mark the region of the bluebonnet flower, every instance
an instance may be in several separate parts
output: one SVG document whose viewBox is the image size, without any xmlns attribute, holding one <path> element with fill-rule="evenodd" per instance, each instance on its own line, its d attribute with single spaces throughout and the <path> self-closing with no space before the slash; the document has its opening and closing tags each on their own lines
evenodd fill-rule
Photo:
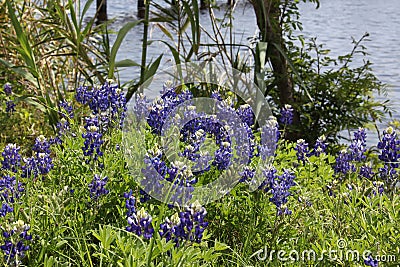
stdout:
<svg viewBox="0 0 400 267">
<path fill-rule="evenodd" d="M 276 206 L 278 215 L 289 215 L 292 213 L 286 206 L 286 204 L 288 200 L 288 198 L 291 194 L 289 191 L 290 188 L 295 185 L 294 180 L 295 176 L 289 171 L 284 169 L 284 173 L 282 175 L 275 177 L 271 184 L 270 192 L 272 193 L 272 198 L 271 196 L 270 201 L 274 203 Z"/>
<path fill-rule="evenodd" d="M 21 161 L 21 157 L 19 153 L 20 149 L 16 144 L 8 144 L 5 148 L 3 152 L 2 151 L 3 160 L 1 161 L 3 170 L 9 170 L 15 173 L 17 172 L 20 166 Z"/>
<path fill-rule="evenodd" d="M 90 193 L 90 195 L 91 199 L 96 200 L 98 200 L 100 196 L 108 194 L 110 192 L 105 187 L 107 183 L 108 179 L 108 177 L 106 177 L 102 178 L 100 175 L 96 174 L 95 175 L 93 179 L 88 186 Z"/>
<path fill-rule="evenodd" d="M 318 157 L 320 154 L 325 152 L 328 144 L 326 143 L 326 139 L 325 135 L 323 135 L 318 138 L 314 146 L 314 150 L 313 150 L 312 154 Z"/>
<path fill-rule="evenodd" d="M 270 117 L 266 124 L 262 127 L 261 132 L 261 144 L 259 147 L 259 153 L 261 157 L 261 159 L 265 161 L 267 159 L 274 156 L 277 146 L 280 134 L 278 128 L 278 124 L 275 117 Z"/>
<path fill-rule="evenodd" d="M 141 180 L 141 186 L 145 192 L 152 194 L 156 194 L 157 195 L 162 194 L 163 184 L 161 183 L 165 178 L 167 174 L 168 168 L 166 164 L 162 159 L 162 154 L 160 150 L 154 148 L 154 151 L 150 150 L 146 155 L 144 161 L 146 167 L 140 170 L 143 175 L 144 180 Z"/>
<path fill-rule="evenodd" d="M 371 179 L 374 175 L 374 173 L 371 166 L 367 165 L 364 165 L 360 167 L 359 174 L 363 177 L 369 179 Z"/>
<path fill-rule="evenodd" d="M 220 170 L 224 170 L 228 168 L 231 164 L 231 162 L 230 160 L 232 156 L 232 150 L 231 146 L 229 142 L 222 142 L 220 148 L 215 152 L 215 156 L 213 164 Z"/>
<path fill-rule="evenodd" d="M 62 118 L 67 119 L 72 119 L 74 118 L 74 114 L 72 105 L 68 102 L 65 100 L 61 100 L 58 105 L 61 111 L 58 113 L 60 114 Z M 63 109 L 66 112 L 65 114 L 63 111 Z"/>
<path fill-rule="evenodd" d="M 127 227 L 127 231 L 132 232 L 133 232 L 139 236 L 143 235 L 144 238 L 149 239 L 151 238 L 154 232 L 154 230 L 152 226 L 152 217 L 145 211 L 143 207 L 137 212 L 138 213 L 131 215 L 133 216 L 128 217 L 128 222 L 129 226 Z"/>
<path fill-rule="evenodd" d="M 101 150 L 101 145 L 105 142 L 102 139 L 103 134 L 99 132 L 99 124 L 98 119 L 99 118 L 91 116 L 93 117 L 87 117 L 85 126 L 86 132 L 81 135 L 85 139 L 84 144 L 82 148 L 84 155 L 90 158 L 86 161 L 90 163 L 90 159 L 97 160 L 99 156 L 103 156 L 103 152 Z"/>
<path fill-rule="evenodd" d="M 70 130 L 70 124 L 68 120 L 64 118 L 61 118 L 59 122 L 58 122 L 56 126 L 57 130 L 57 136 L 54 138 L 53 143 L 60 144 L 62 144 L 62 136 L 69 132 Z M 73 136 L 77 136 L 75 135 L 73 134 Z"/>
<path fill-rule="evenodd" d="M 23 184 L 19 182 L 18 185 L 16 179 L 14 176 L 4 175 L 0 180 L 0 194 L 2 201 L 2 205 L 0 213 L 1 218 L 2 217 L 6 216 L 6 214 L 13 211 L 13 207 L 12 206 L 16 198 L 17 200 L 20 196 L 21 192 L 25 191 L 24 190 Z"/>
<path fill-rule="evenodd" d="M 35 159 L 36 167 L 38 171 L 41 175 L 45 175 L 49 173 L 50 171 L 54 166 L 53 162 L 52 164 L 52 159 L 49 154 L 45 153 L 37 153 L 37 155 Z"/>
<path fill-rule="evenodd" d="M 1 249 L 5 255 L 4 257 L 6 262 L 13 266 L 12 261 L 13 259 L 19 261 L 15 263 L 15 265 L 19 265 L 19 262 L 25 256 L 25 252 L 29 250 L 30 248 L 27 242 L 32 240 L 32 236 L 28 232 L 30 228 L 28 224 L 27 226 L 22 220 L 19 220 L 12 225 L 7 227 L 9 229 L 3 230 L 4 244 L 0 246 L 0 250 Z"/>
<path fill-rule="evenodd" d="M 85 105 L 87 104 L 92 111 L 93 115 L 98 115 L 101 122 L 103 122 L 104 126 L 104 132 L 111 124 L 118 122 L 121 128 L 127 111 L 127 110 L 125 97 L 122 92 L 118 87 L 118 85 L 112 85 L 108 80 L 105 84 L 98 88 L 89 88 L 85 86 L 78 87 L 76 91 L 76 100 L 80 103 Z"/>
<path fill-rule="evenodd" d="M 189 241 L 199 243 L 201 243 L 203 236 L 204 231 L 208 225 L 204 220 L 207 213 L 204 207 L 201 206 L 197 200 L 182 212 L 176 213 L 170 219 L 166 218 L 164 223 L 161 224 L 159 233 L 161 237 L 166 239 L 167 242 L 171 240 L 174 242 L 176 247 L 178 247 L 185 241 Z"/>
<path fill-rule="evenodd" d="M 170 168 L 168 168 L 167 172 L 169 175 L 167 179 L 166 177 L 166 180 L 182 186 L 188 186 L 192 185 L 197 182 L 196 181 L 196 180 L 192 173 L 190 168 L 183 162 L 177 161 L 176 161 L 172 163 Z"/>
<path fill-rule="evenodd" d="M 304 165 L 310 153 L 308 148 L 308 144 L 306 143 L 304 139 L 300 139 L 296 141 L 298 142 L 297 143 L 295 148 L 297 157 L 298 160 L 303 162 Z"/>
<path fill-rule="evenodd" d="M 16 105 L 15 104 L 12 100 L 10 100 L 6 102 L 6 112 L 8 113 L 12 113 L 16 111 L 15 108 Z"/>
<path fill-rule="evenodd" d="M 284 125 L 291 125 L 293 122 L 294 110 L 291 105 L 287 104 L 286 103 L 282 109 L 281 109 L 280 113 L 281 117 L 280 118 L 280 122 Z"/>
<path fill-rule="evenodd" d="M 193 96 L 191 92 L 187 90 L 179 94 L 175 93 L 175 88 L 164 88 L 162 92 L 161 98 L 156 101 L 151 107 L 147 120 L 147 122 L 152 129 L 153 132 L 160 135 L 164 124 L 172 110 L 182 103 L 193 98 Z"/>
<path fill-rule="evenodd" d="M 4 84 L 4 88 L 3 86 L 5 94 L 8 96 L 12 94 L 12 87 L 10 83 L 8 83 Z"/>
<path fill-rule="evenodd" d="M 38 171 L 36 162 L 35 157 L 30 157 L 28 158 L 24 158 L 23 160 L 25 164 L 21 167 L 22 171 L 21 176 L 23 178 L 27 178 L 32 176 L 36 178 L 38 175 Z"/>
<path fill-rule="evenodd" d="M 372 191 L 372 193 L 375 197 L 377 194 L 381 195 L 383 194 L 385 190 L 384 183 L 379 181 L 374 181 L 373 184 L 374 188 L 375 187 Z"/>
<path fill-rule="evenodd" d="M 26 174 L 35 174 L 35 178 L 38 173 L 42 175 L 48 174 L 53 167 L 52 159 L 50 155 L 51 151 L 50 150 L 50 143 L 42 134 L 36 138 L 35 143 L 32 149 L 35 153 L 32 159 L 26 160 L 26 164 L 23 168 L 23 172 Z"/>
<path fill-rule="evenodd" d="M 255 170 L 249 167 L 250 166 L 245 166 L 243 171 L 239 174 L 241 174 L 241 178 L 240 178 L 239 182 L 251 182 L 254 177 L 255 173 Z"/>
<path fill-rule="evenodd" d="M 131 189 L 129 193 L 124 193 L 124 197 L 126 198 L 127 219 L 129 226 L 127 226 L 126 230 L 134 233 L 139 236 L 142 236 L 147 239 L 151 238 L 154 232 L 152 224 L 152 218 L 143 208 L 137 212 L 135 206 L 136 200 L 132 193 Z"/>
<path fill-rule="evenodd" d="M 336 159 L 336 164 L 333 166 L 335 175 L 336 174 L 341 173 L 345 175 L 350 171 L 353 171 L 353 173 L 356 169 L 355 165 L 351 163 L 352 159 L 351 155 L 348 153 L 346 149 L 341 151 L 340 151 Z"/>
<path fill-rule="evenodd" d="M 382 140 L 378 144 L 378 148 L 382 150 L 379 156 L 378 156 L 380 160 L 384 162 L 384 166 L 381 168 L 379 170 L 380 177 L 384 180 L 389 191 L 390 191 L 399 185 L 398 178 L 397 168 L 399 167 L 399 163 L 400 153 L 399 155 L 400 147 L 400 141 L 395 130 L 391 127 L 388 127 L 383 133 Z"/>
<path fill-rule="evenodd" d="M 212 92 L 210 97 L 219 101 L 222 101 L 223 100 L 220 94 L 221 93 L 216 92 Z"/>
<path fill-rule="evenodd" d="M 140 202 L 143 203 L 144 203 L 150 200 L 151 198 L 151 196 L 146 192 L 144 190 L 140 189 L 139 192 L 141 196 L 140 198 Z"/>
<path fill-rule="evenodd" d="M 34 152 L 39 153 L 44 153 L 49 154 L 51 153 L 50 148 L 50 144 L 47 140 L 43 135 L 41 135 L 36 138 L 35 143 L 32 149 Z"/>
<path fill-rule="evenodd" d="M 254 119 L 255 119 L 251 106 L 247 104 L 243 105 L 242 105 L 238 108 L 237 113 L 244 123 L 250 127 L 254 124 Z"/>
<path fill-rule="evenodd" d="M 399 154 L 400 146 L 400 141 L 397 137 L 397 135 L 395 131 L 392 127 L 388 127 L 383 133 L 382 142 L 381 140 L 378 144 L 378 148 L 382 150 L 380 156 L 379 154 L 379 159 L 386 163 L 388 163 L 391 167 L 396 168 L 399 166 L 398 162 L 397 162 L 400 156 Z"/>
<path fill-rule="evenodd" d="M 366 259 L 364 259 L 364 263 L 366 266 L 377 267 L 379 266 L 378 262 L 379 261 L 375 259 L 371 256 L 373 255 L 368 255 L 370 256 Z"/>
<path fill-rule="evenodd" d="M 265 169 L 264 167 L 262 174 L 263 174 L 264 181 L 260 184 L 259 188 L 260 190 L 264 190 L 265 192 L 269 192 L 269 191 L 272 187 L 275 180 L 277 171 L 273 165 L 267 165 Z"/>
<path fill-rule="evenodd" d="M 125 191 L 124 196 L 125 199 L 126 197 L 125 206 L 127 209 L 127 215 L 128 217 L 136 213 L 136 207 L 135 209 L 136 200 L 134 196 L 133 197 L 133 193 L 132 188 L 130 191 L 126 193 Z"/>
<path fill-rule="evenodd" d="M 135 96 L 135 100 L 134 113 L 138 121 L 142 121 L 143 119 L 147 119 L 147 116 L 149 112 L 150 104 L 145 95 L 143 94 L 138 94 Z"/>
<path fill-rule="evenodd" d="M 90 101 L 93 97 L 93 91 L 88 88 L 90 87 L 85 86 L 81 86 L 77 88 L 76 91 L 75 97 L 78 102 L 82 104 L 86 104 L 90 102 Z"/>
<path fill-rule="evenodd" d="M 211 164 L 215 166 L 220 170 L 223 170 L 229 167 L 231 162 L 232 152 L 231 141 L 228 133 L 225 126 L 224 128 L 215 117 L 199 117 L 190 121 L 181 129 L 182 141 L 187 142 L 193 147 L 193 151 L 189 154 L 186 150 L 189 159 L 194 160 L 200 157 L 200 155 L 194 153 L 199 150 L 200 146 L 206 138 L 207 134 L 214 136 L 215 142 L 219 147 L 214 153 L 214 160 Z"/>
<path fill-rule="evenodd" d="M 341 173 L 345 175 L 349 172 L 356 172 L 356 167 L 354 162 L 360 162 L 366 159 L 365 153 L 366 149 L 366 134 L 365 129 L 359 128 L 357 132 L 354 133 L 354 137 L 350 145 L 347 149 L 340 151 L 336 159 L 336 164 L 333 166 L 335 174 Z M 366 172 L 368 170 L 364 167 L 362 171 L 363 174 L 368 175 Z"/>
<path fill-rule="evenodd" d="M 366 157 L 364 154 L 366 150 L 366 134 L 365 129 L 361 128 L 359 128 L 357 132 L 354 133 L 354 137 L 351 144 L 350 143 L 349 150 L 350 156 L 353 161 L 357 161 L 359 162 L 365 159 Z"/>
</svg>

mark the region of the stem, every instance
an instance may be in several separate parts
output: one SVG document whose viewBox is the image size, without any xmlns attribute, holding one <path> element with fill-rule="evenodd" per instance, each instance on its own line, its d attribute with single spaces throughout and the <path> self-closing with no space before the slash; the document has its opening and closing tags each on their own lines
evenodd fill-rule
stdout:
<svg viewBox="0 0 400 267">
<path fill-rule="evenodd" d="M 151 239 L 150 244 L 148 255 L 147 262 L 146 266 L 150 267 L 152 255 L 154 245 L 155 239 L 157 237 L 153 236 Z"/>
<path fill-rule="evenodd" d="M 149 17 L 149 13 L 150 1 L 152 0 L 146 0 L 144 1 L 145 7 L 144 28 L 143 35 L 142 49 L 141 66 L 140 80 L 139 83 L 140 85 L 143 84 L 144 80 L 144 76 L 146 69 L 147 50 L 148 42 L 148 35 Z"/>
</svg>

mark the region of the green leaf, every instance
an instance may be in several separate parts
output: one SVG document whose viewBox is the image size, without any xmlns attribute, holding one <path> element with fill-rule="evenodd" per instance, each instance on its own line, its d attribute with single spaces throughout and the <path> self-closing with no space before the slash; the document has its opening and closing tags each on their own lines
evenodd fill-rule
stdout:
<svg viewBox="0 0 400 267">
<path fill-rule="evenodd" d="M 143 81 L 145 81 L 151 78 L 156 72 L 159 66 L 161 59 L 163 55 L 162 53 L 154 62 L 150 64 L 150 65 L 146 70 Z"/>
<path fill-rule="evenodd" d="M 30 45 L 26 34 L 23 30 L 20 23 L 15 14 L 15 11 L 10 1 L 6 0 L 8 11 L 11 21 L 16 33 L 18 41 L 21 47 L 21 48 L 17 50 L 19 51 L 25 62 L 25 63 L 29 69 L 30 68 L 32 75 L 36 78 L 40 76 L 36 70 L 36 66 L 31 46 Z"/>
<path fill-rule="evenodd" d="M 227 244 L 219 242 L 220 241 L 215 241 L 214 249 L 217 251 L 220 251 L 230 249 L 230 248 Z"/>
<path fill-rule="evenodd" d="M 21 67 L 16 66 L 2 59 L 0 59 L 0 63 L 11 69 L 13 72 L 19 75 L 31 83 L 37 88 L 39 87 L 37 80 L 32 74 Z"/>
<path fill-rule="evenodd" d="M 122 29 L 118 32 L 117 37 L 111 50 L 110 58 L 109 63 L 109 69 L 108 78 L 111 79 L 114 77 L 115 61 L 117 52 L 118 52 L 120 46 L 126 35 L 131 29 L 143 21 L 141 20 L 136 20 L 138 21 L 129 22 L 121 28 Z"/>
<path fill-rule="evenodd" d="M 115 63 L 115 67 L 135 67 L 140 66 L 140 64 L 132 60 L 128 59 L 124 59 L 124 60 L 119 61 Z"/>
</svg>

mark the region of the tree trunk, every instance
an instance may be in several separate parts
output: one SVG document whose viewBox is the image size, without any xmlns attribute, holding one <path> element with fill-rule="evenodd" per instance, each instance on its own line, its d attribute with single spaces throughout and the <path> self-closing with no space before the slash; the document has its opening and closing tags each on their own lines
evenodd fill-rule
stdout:
<svg viewBox="0 0 400 267">
<path fill-rule="evenodd" d="M 107 21 L 107 1 L 105 0 L 97 0 L 96 3 L 97 11 L 96 16 L 98 24 L 99 23 L 106 21 Z"/>
<path fill-rule="evenodd" d="M 278 48 L 283 51 L 286 51 L 285 43 L 282 37 L 282 26 L 280 23 L 281 12 L 280 7 L 280 0 L 251 0 L 255 11 L 258 26 L 261 33 L 262 42 L 267 42 L 268 45 L 266 57 L 266 63 L 268 60 L 271 64 L 275 81 L 278 91 L 280 105 L 282 108 L 285 104 L 289 104 L 295 106 L 294 89 L 292 80 L 288 70 L 288 65 L 284 56 Z M 286 138 L 293 141 L 297 140 L 300 137 L 298 132 L 287 132 Z M 299 114 L 294 107 L 295 111 L 293 121 L 293 126 L 299 125 L 300 120 L 299 118 Z"/>
</svg>

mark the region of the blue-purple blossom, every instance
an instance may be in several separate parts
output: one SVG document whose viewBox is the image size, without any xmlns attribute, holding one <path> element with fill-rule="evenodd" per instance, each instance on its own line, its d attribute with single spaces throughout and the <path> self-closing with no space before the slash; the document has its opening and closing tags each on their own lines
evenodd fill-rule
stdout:
<svg viewBox="0 0 400 267">
<path fill-rule="evenodd" d="M 223 100 L 219 92 L 212 92 L 210 97 L 219 101 L 222 101 Z"/>
<path fill-rule="evenodd" d="M 59 113 L 62 118 L 67 119 L 72 119 L 74 118 L 74 114 L 72 105 L 68 102 L 65 100 L 61 100 L 58 105 L 60 109 L 60 111 Z"/>
<path fill-rule="evenodd" d="M 50 148 L 50 144 L 47 140 L 43 135 L 41 135 L 36 138 L 35 143 L 32 149 L 34 152 L 39 153 L 44 153 L 49 154 L 51 153 Z"/>
<path fill-rule="evenodd" d="M 253 111 L 250 105 L 246 104 L 245 105 L 241 105 L 236 111 L 239 116 L 244 123 L 246 123 L 247 126 L 251 127 L 254 123 L 254 119 L 255 119 Z"/>
<path fill-rule="evenodd" d="M 152 217 L 147 213 L 143 207 L 137 212 L 135 206 L 136 200 L 133 194 L 131 189 L 130 192 L 123 194 L 126 199 L 127 217 L 128 225 L 125 229 L 129 232 L 132 232 L 139 236 L 142 236 L 147 239 L 151 238 L 154 232 L 152 224 Z"/>
<path fill-rule="evenodd" d="M 351 155 L 348 153 L 346 149 L 341 151 L 340 151 L 336 159 L 336 164 L 333 166 L 335 174 L 341 173 L 345 175 L 349 172 L 352 171 L 353 173 L 356 169 L 355 165 L 351 163 L 352 159 Z"/>
<path fill-rule="evenodd" d="M 321 153 L 325 153 L 326 149 L 328 144 L 326 143 L 326 139 L 325 135 L 321 135 L 323 136 L 318 137 L 316 142 L 314 146 L 314 151 L 313 149 L 312 155 L 314 155 L 318 157 Z"/>
<path fill-rule="evenodd" d="M 367 165 L 363 165 L 362 167 L 361 165 L 359 172 L 360 176 L 365 177 L 363 178 L 371 179 L 374 175 L 374 173 L 371 166 Z"/>
<path fill-rule="evenodd" d="M 267 122 L 261 129 L 261 144 L 259 147 L 259 153 L 262 160 L 264 161 L 271 157 L 272 157 L 276 154 L 275 153 L 280 135 L 278 127 L 278 124 L 275 117 L 270 117 L 270 118 Z"/>
<path fill-rule="evenodd" d="M 12 113 L 16 111 L 15 108 L 16 105 L 15 104 L 12 100 L 10 100 L 6 102 L 6 112 L 8 113 Z"/>
<path fill-rule="evenodd" d="M 128 217 L 135 213 L 136 213 L 136 207 L 135 209 L 136 200 L 134 196 L 133 197 L 133 193 L 132 188 L 130 191 L 126 193 L 125 191 L 124 196 L 125 199 L 126 197 L 125 206 L 127 209 L 127 215 Z"/>
<path fill-rule="evenodd" d="M 48 174 L 54 166 L 52 162 L 50 146 L 51 146 L 50 142 L 42 135 L 41 135 L 36 138 L 35 143 L 32 149 L 34 153 L 32 157 L 24 160 L 25 164 L 22 168 L 23 174 L 22 172 L 22 177 L 28 177 L 33 174 L 35 178 L 39 174 L 44 175 Z"/>
<path fill-rule="evenodd" d="M 184 102 L 193 98 L 191 91 L 186 90 L 180 94 L 176 93 L 175 88 L 164 87 L 161 98 L 156 101 L 152 104 L 150 108 L 150 112 L 148 112 L 147 122 L 152 129 L 153 133 L 160 135 L 163 127 L 169 115 L 173 110 L 175 108 L 180 104 Z"/>
<path fill-rule="evenodd" d="M 349 151 L 351 159 L 354 161 L 358 161 L 359 162 L 365 159 L 366 157 L 364 154 L 366 150 L 366 133 L 365 129 L 359 127 L 358 131 L 354 132 L 354 137 L 349 147 Z"/>
<path fill-rule="evenodd" d="M 279 176 L 276 176 L 271 183 L 270 190 L 272 194 L 272 196 L 269 201 L 273 202 L 276 206 L 278 215 L 289 215 L 293 212 L 286 207 L 286 204 L 288 200 L 288 198 L 291 194 L 289 190 L 291 187 L 295 185 L 294 178 L 295 178 L 294 174 L 287 170 L 286 171 L 285 169 L 283 174 Z"/>
<path fill-rule="evenodd" d="M 264 191 L 267 192 L 271 189 L 276 176 L 277 171 L 273 165 L 267 165 L 265 169 L 264 168 L 262 173 L 263 175 L 264 181 L 260 184 L 259 189 Z"/>
<path fill-rule="evenodd" d="M 1 161 L 3 170 L 9 170 L 15 173 L 17 172 L 21 164 L 21 155 L 19 154 L 20 148 L 15 144 L 8 144 L 5 148 L 3 152 L 2 151 L 3 160 Z"/>
<path fill-rule="evenodd" d="M 93 179 L 88 186 L 90 193 L 90 195 L 91 199 L 96 200 L 100 199 L 98 198 L 109 193 L 109 189 L 108 191 L 105 187 L 107 183 L 108 179 L 108 177 L 106 177 L 102 178 L 100 175 L 96 174 L 95 175 Z"/>
<path fill-rule="evenodd" d="M 366 266 L 377 267 L 379 266 L 378 262 L 379 264 L 378 260 L 375 259 L 371 256 L 373 255 L 368 255 L 370 256 L 366 259 L 364 259 L 364 263 Z"/>
<path fill-rule="evenodd" d="M 179 247 L 183 242 L 188 241 L 193 242 L 200 243 L 203 237 L 204 231 L 208 225 L 204 220 L 207 213 L 204 207 L 201 206 L 197 200 L 196 202 L 187 207 L 185 211 L 173 214 L 172 219 L 166 218 L 164 223 L 161 224 L 159 233 L 161 237 L 166 239 L 167 242 L 171 240 L 174 242 L 176 247 Z"/>
<path fill-rule="evenodd" d="M 106 130 L 108 126 L 109 126 L 117 122 L 121 128 L 125 118 L 127 109 L 126 104 L 126 99 L 124 95 L 117 85 L 113 85 L 107 81 L 105 84 L 100 87 L 95 87 L 91 88 L 84 86 L 82 86 L 76 89 L 76 100 L 80 103 L 85 105 L 89 105 L 89 107 L 92 111 L 93 115 L 99 116 L 99 122 L 100 120 L 105 128 L 101 130 Z"/>
<path fill-rule="evenodd" d="M 297 159 L 302 162 L 305 163 L 308 158 L 308 157 L 310 153 L 308 148 L 308 144 L 306 143 L 304 139 L 299 139 L 298 141 L 297 139 L 296 147 L 294 148 L 296 151 Z"/>
<path fill-rule="evenodd" d="M 239 182 L 251 182 L 253 180 L 255 173 L 255 169 L 250 168 L 249 166 L 245 166 L 243 171 L 239 174 L 241 174 L 241 178 L 240 178 Z"/>
<path fill-rule="evenodd" d="M 135 100 L 134 113 L 138 121 L 147 120 L 147 117 L 149 113 L 150 104 L 145 95 L 143 94 L 136 94 L 135 96 Z"/>
<path fill-rule="evenodd" d="M 182 153 L 189 158 L 188 159 L 195 161 L 201 157 L 199 150 L 206 138 L 207 134 L 212 136 L 215 138 L 215 142 L 219 147 L 214 153 L 214 161 L 211 163 L 220 170 L 226 169 L 231 165 L 232 152 L 231 141 L 227 130 L 228 126 L 223 127 L 217 118 L 213 117 L 203 117 L 201 116 L 189 121 L 181 130 L 182 141 L 189 144 L 188 149 Z M 210 158 L 203 158 L 203 168 L 199 166 L 201 171 L 208 167 L 207 160 Z M 246 152 L 250 154 L 250 151 Z"/>
<path fill-rule="evenodd" d="M 287 104 L 286 103 L 282 109 L 281 108 L 280 115 L 280 122 L 284 125 L 291 125 L 293 122 L 294 110 L 291 105 Z"/>
<path fill-rule="evenodd" d="M 9 227 L 8 225 L 8 229 L 4 230 L 2 234 L 4 239 L 4 244 L 0 246 L 0 248 L 3 252 L 5 261 L 12 265 L 14 259 L 19 262 L 25 256 L 25 252 L 29 250 L 30 248 L 28 244 L 32 239 L 32 236 L 28 232 L 30 228 L 28 224 L 27 226 L 22 220 L 19 220 Z"/>
<path fill-rule="evenodd" d="M 3 86 L 5 94 L 8 96 L 12 94 L 12 87 L 10 83 L 8 83 L 4 84 L 4 88 Z"/>
<path fill-rule="evenodd" d="M 98 118 L 93 116 L 91 117 L 87 117 L 85 126 L 86 132 L 81 135 L 85 139 L 84 144 L 82 148 L 84 155 L 89 158 L 87 161 L 88 163 L 92 158 L 95 162 L 99 157 L 103 156 L 103 152 L 101 150 L 101 145 L 105 142 L 102 139 L 103 134 L 99 132 L 99 125 Z"/>
<path fill-rule="evenodd" d="M 35 160 L 37 170 L 41 175 L 45 175 L 49 173 L 50 171 L 54 166 L 53 162 L 52 164 L 52 159 L 49 154 L 45 153 L 37 153 Z"/>
<path fill-rule="evenodd" d="M 2 205 L 0 213 L 0 217 L 5 217 L 7 213 L 9 213 L 13 211 L 13 203 L 14 203 L 16 199 L 20 198 L 21 193 L 25 190 L 24 189 L 23 184 L 20 182 L 17 183 L 15 176 L 13 176 L 5 175 L 0 178 L 0 191 L 1 201 Z"/>
<path fill-rule="evenodd" d="M 398 160 L 400 157 L 399 150 L 400 152 L 400 140 L 399 140 L 395 131 L 392 127 L 388 127 L 383 133 L 382 140 L 378 143 L 377 147 L 382 150 L 380 156 L 379 154 L 379 159 L 388 164 L 393 168 L 397 168 L 399 165 Z"/>
</svg>

